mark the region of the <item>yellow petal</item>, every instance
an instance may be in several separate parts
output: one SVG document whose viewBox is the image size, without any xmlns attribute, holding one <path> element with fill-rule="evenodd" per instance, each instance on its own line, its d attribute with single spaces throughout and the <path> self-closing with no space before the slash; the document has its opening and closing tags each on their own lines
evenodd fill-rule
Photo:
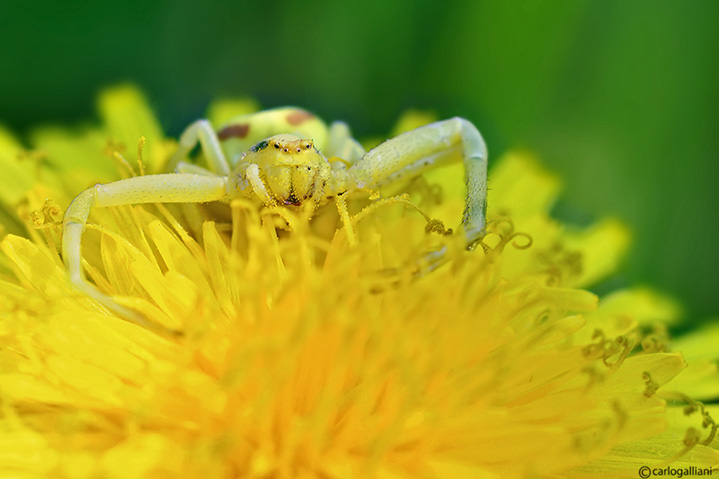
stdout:
<svg viewBox="0 0 719 479">
<path fill-rule="evenodd" d="M 617 370 L 610 375 L 605 382 L 599 384 L 593 392 L 594 396 L 609 400 L 620 395 L 622 403 L 625 407 L 653 407 L 662 403 L 654 397 L 656 388 L 663 386 L 683 370 L 687 365 L 679 353 L 657 353 L 649 355 L 632 356 L 626 359 Z M 654 392 L 649 385 L 650 380 L 655 385 Z"/>
<path fill-rule="evenodd" d="M 716 361 L 719 357 L 719 323 L 713 321 L 689 331 L 672 341 L 672 348 L 683 353 L 684 357 L 689 361 L 701 360 Z"/>
<path fill-rule="evenodd" d="M 473 479 L 500 479 L 501 477 L 498 473 L 487 469 L 486 467 L 449 460 L 432 460 L 429 465 L 434 472 L 436 477 L 440 478 Z"/>
<path fill-rule="evenodd" d="M 712 401 L 719 398 L 719 369 L 716 363 L 712 361 L 702 360 L 693 360 L 688 365 L 685 371 L 680 375 L 675 378 L 661 390 L 659 394 L 664 397 L 665 390 L 669 394 L 665 397 L 675 397 L 675 393 L 680 393 L 689 397 L 695 400 L 704 401 Z"/>
<path fill-rule="evenodd" d="M 31 133 L 32 143 L 39 149 L 48 153 L 48 162 L 57 170 L 64 185 L 54 185 L 51 181 L 54 177 L 45 173 L 43 177 L 43 183 L 66 191 L 67 198 L 58 198 L 58 201 L 69 202 L 75 195 L 84 189 L 98 183 L 108 182 L 117 179 L 118 170 L 116 162 L 109 156 L 109 152 L 105 151 L 108 140 L 108 136 L 99 130 L 84 127 L 72 129 L 53 126 L 47 126 L 34 129 Z"/>
<path fill-rule="evenodd" d="M 602 302 L 602 311 L 611 314 L 621 314 L 632 318 L 638 325 L 643 326 L 657 323 L 670 324 L 675 324 L 682 312 L 678 303 L 670 298 L 646 287 L 635 287 L 614 292 L 606 296 Z M 717 337 L 714 344 L 719 343 L 719 337 Z M 684 347 L 677 349 L 684 351 Z"/>
<path fill-rule="evenodd" d="M 402 133 L 404 133 L 419 127 L 429 124 L 438 120 L 436 113 L 430 111 L 412 110 L 406 110 L 400 117 L 394 127 L 390 136 L 391 137 L 397 136 Z"/>
<path fill-rule="evenodd" d="M 122 383 L 117 376 L 73 357 L 54 355 L 46 358 L 47 373 L 54 375 L 56 380 L 60 381 L 64 387 L 77 391 L 86 397 L 95 399 L 109 406 L 119 407 L 124 404 L 118 392 L 122 389 Z"/>
<path fill-rule="evenodd" d="M 183 457 L 183 453 L 177 445 L 172 443 L 166 436 L 154 433 L 145 433 L 137 436 L 114 447 L 105 454 L 102 460 L 102 468 L 106 477 L 121 479 L 140 479 L 148 477 L 166 477 L 170 474 L 175 477 L 183 476 Z"/>
<path fill-rule="evenodd" d="M 512 151 L 495 161 L 490 177 L 488 197 L 488 206 L 491 216 L 511 216 L 514 221 L 520 223 L 522 218 L 529 217 L 540 214 L 545 215 L 554 202 L 560 189 L 561 183 L 558 177 L 544 169 L 533 155 L 524 152 Z"/>
<path fill-rule="evenodd" d="M 33 185 L 36 177 L 37 165 L 29 158 L 20 159 L 20 154 L 23 150 L 22 146 L 19 144 L 12 134 L 0 125 L 0 171 L 2 171 L 3 179 L 2 187 L 0 187 L 0 202 L 8 206 L 14 206 Z"/>
<path fill-rule="evenodd" d="M 49 383 L 45 379 L 22 373 L 9 373 L 0 375 L 0 391 L 5 399 L 20 402 L 25 402 L 45 404 L 75 404 L 75 398 L 57 388 L 57 385 Z M 3 437 L 0 433 L 0 439 Z"/>
<path fill-rule="evenodd" d="M 123 85 L 102 91 L 98 103 L 98 109 L 106 125 L 107 131 L 112 140 L 120 142 L 125 146 L 127 153 L 126 159 L 133 164 L 138 143 L 141 137 L 145 137 L 146 141 L 143 150 L 143 158 L 149 173 L 155 173 L 160 172 L 165 161 L 174 149 L 174 142 L 166 141 L 160 126 L 142 93 L 135 86 Z"/>
<path fill-rule="evenodd" d="M 0 248 L 13 262 L 13 266 L 21 280 L 42 294 L 54 296 L 69 290 L 66 273 L 50 255 L 47 250 L 42 250 L 27 239 L 13 235 L 7 235 L 0 244 Z"/>
<path fill-rule="evenodd" d="M 672 435 L 660 435 L 653 438 L 615 446 L 605 457 L 578 468 L 572 470 L 562 477 L 584 479 L 626 478 L 640 477 L 640 468 L 649 468 L 653 471 L 651 477 L 680 477 L 676 474 L 670 474 L 668 467 L 685 469 L 701 467 L 706 469 L 710 468 L 710 464 L 716 465 L 719 461 L 719 454 L 715 450 L 702 446 L 697 446 L 669 466 L 662 461 L 671 458 L 682 450 L 681 440 Z M 708 471 L 703 476 L 710 475 Z M 682 477 L 696 477 L 689 475 Z"/>
<path fill-rule="evenodd" d="M 82 451 L 71 452 L 65 451 L 60 459 L 61 462 L 60 467 L 64 476 L 68 479 L 92 479 L 98 477 L 98 462 L 96 457 L 93 453 Z"/>
<path fill-rule="evenodd" d="M 565 243 L 568 248 L 580 251 L 582 256 L 581 271 L 579 277 L 571 282 L 572 286 L 584 287 L 592 285 L 617 270 L 629 246 L 631 237 L 628 228 L 618 220 L 612 219 L 605 219 L 580 232 L 567 232 L 564 238 Z"/>
<path fill-rule="evenodd" d="M 0 477 L 11 478 L 25 478 L 30 479 L 44 477 L 53 470 L 58 462 L 59 454 L 54 449 L 50 447 L 46 439 L 42 435 L 27 429 L 16 431 L 4 431 L 0 436 Z"/>
</svg>

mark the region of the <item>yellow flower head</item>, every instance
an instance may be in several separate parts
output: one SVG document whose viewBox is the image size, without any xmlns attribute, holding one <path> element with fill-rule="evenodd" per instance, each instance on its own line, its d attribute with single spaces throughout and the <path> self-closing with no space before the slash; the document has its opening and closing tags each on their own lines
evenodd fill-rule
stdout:
<svg viewBox="0 0 719 479">
<path fill-rule="evenodd" d="M 509 153 L 491 172 L 488 236 L 470 253 L 417 211 L 449 224 L 463 205 L 455 185 L 462 172 L 449 168 L 407 186 L 408 200 L 366 210 L 357 217 L 359 247 L 349 247 L 332 208 L 314 215 L 281 209 L 265 210 L 239 200 L 230 205 L 130 206 L 95 210 L 85 238 L 85 270 L 98 287 L 124 305 L 169 328 L 186 332 L 182 338 L 167 338 L 125 322 L 70 286 L 58 252 L 61 211 L 75 194 L 93 183 L 117 179 L 116 164 L 128 175 L 156 172 L 173 149 L 135 89 L 119 88 L 102 95 L 103 129 L 36 131 L 33 150 L 18 163 L 19 144 L 8 134 L 0 133 L 0 165 L 7 173 L 0 188 L 5 232 L 0 259 L 0 477 L 105 478 L 207 477 L 212 478 L 390 478 L 637 477 L 640 467 L 680 469 L 706 475 L 719 464 L 716 407 L 699 403 L 719 397 L 715 324 L 680 340 L 669 339 L 665 326 L 677 317 L 676 305 L 644 288 L 620 291 L 601 299 L 583 289 L 615 270 L 628 241 L 626 229 L 614 219 L 581 230 L 570 230 L 547 215 L 560 184 L 525 153 Z M 255 107 L 250 102 L 218 102 L 209 113 L 212 120 Z M 445 247 L 449 261 L 432 272 L 424 272 L 426 252 Z M 142 135 L 148 140 L 141 148 L 142 166 L 132 167 L 134 146 Z M 417 126 L 409 116 L 404 127 Z"/>
</svg>

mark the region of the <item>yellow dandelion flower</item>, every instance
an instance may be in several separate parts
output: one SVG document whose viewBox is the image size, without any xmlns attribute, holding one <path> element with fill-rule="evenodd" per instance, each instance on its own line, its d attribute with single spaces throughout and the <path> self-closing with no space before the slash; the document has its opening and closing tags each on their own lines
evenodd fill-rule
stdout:
<svg viewBox="0 0 719 479">
<path fill-rule="evenodd" d="M 488 234 L 474 251 L 467 252 L 449 236 L 425 233 L 425 219 L 413 209 L 394 204 L 374 210 L 358 221 L 359 246 L 349 247 L 332 210 L 311 220 L 297 212 L 260 210 L 240 200 L 221 210 L 214 205 L 132 206 L 94 210 L 84 244 L 87 273 L 102 291 L 159 323 L 187 334 L 170 339 L 125 322 L 71 287 L 58 252 L 61 211 L 76 193 L 95 182 L 159 171 L 172 148 L 139 94 L 129 86 L 106 92 L 101 99 L 102 128 L 81 130 L 46 129 L 32 135 L 34 151 L 25 152 L 13 137 L 0 129 L 1 202 L 5 235 L 0 245 L 0 477 L 103 478 L 207 477 L 212 478 L 589 478 L 681 474 L 708 475 L 719 465 L 716 405 L 705 405 L 719 398 L 717 324 L 674 340 L 665 329 L 677 316 L 676 304 L 646 289 L 622 290 L 600 299 L 583 289 L 614 271 L 629 240 L 622 224 L 610 219 L 583 230 L 571 230 L 546 214 L 559 189 L 559 181 L 525 153 L 511 153 L 492 170 Z M 409 186 L 410 200 L 433 218 L 453 220 L 463 205 L 453 186 L 458 173 L 449 167 Z M 449 262 L 431 273 L 415 277 L 424 251 L 440 242 L 447 248 Z M 219 102 L 210 111 L 214 119 L 254 107 L 252 102 Z M 148 138 L 138 155 L 133 150 L 140 137 Z M 403 127 L 416 126 L 408 116 Z"/>
</svg>

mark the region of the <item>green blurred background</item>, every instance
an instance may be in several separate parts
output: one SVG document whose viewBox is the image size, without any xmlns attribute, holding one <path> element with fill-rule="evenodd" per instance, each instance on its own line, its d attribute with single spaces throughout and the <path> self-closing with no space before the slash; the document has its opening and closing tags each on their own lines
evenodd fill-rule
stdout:
<svg viewBox="0 0 719 479">
<path fill-rule="evenodd" d="M 719 312 L 717 233 L 719 130 L 719 1 L 461 1 L 365 0 L 361 2 L 314 1 L 206 2 L 184 0 L 138 1 L 119 2 L 3 2 L 0 13 L 0 120 L 22 135 L 35 125 L 58 122 L 78 122 L 93 118 L 96 93 L 104 86 L 132 80 L 145 90 L 166 129 L 173 135 L 202 114 L 211 98 L 230 95 L 253 95 L 265 106 L 299 104 L 329 119 L 346 119 L 359 137 L 386 134 L 400 113 L 407 108 L 431 109 L 443 117 L 460 114 L 478 124 L 495 159 L 508 148 L 523 147 L 537 152 L 545 164 L 565 178 L 565 191 L 557 214 L 582 223 L 603 215 L 619 215 L 635 232 L 635 243 L 621 278 L 614 283 L 648 283 L 673 294 L 683 302 L 690 318 L 699 319 Z"/>
</svg>

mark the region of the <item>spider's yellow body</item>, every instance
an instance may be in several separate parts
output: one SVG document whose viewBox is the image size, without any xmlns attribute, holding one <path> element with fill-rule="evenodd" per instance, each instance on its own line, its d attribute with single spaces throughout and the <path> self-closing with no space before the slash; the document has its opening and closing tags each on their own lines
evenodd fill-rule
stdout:
<svg viewBox="0 0 719 479">
<path fill-rule="evenodd" d="M 470 122 L 459 117 L 426 125 L 388 140 L 367 152 L 351 137 L 345 124 L 337 121 L 328 127 L 313 114 L 297 108 L 280 108 L 234 118 L 216 132 L 206 119 L 191 124 L 180 137 L 177 150 L 168 163 L 168 173 L 135 177 L 93 187 L 79 194 L 69 206 L 64 216 L 63 255 L 71 280 L 78 288 L 129 320 L 146 327 L 153 326 L 117 304 L 85 280 L 81 265 L 81 237 L 92 208 L 142 203 L 195 203 L 230 200 L 239 196 L 254 199 L 268 206 L 297 207 L 312 201 L 317 206 L 334 198 L 351 244 L 356 241 L 346 206 L 345 195 L 358 190 L 370 190 L 419 175 L 429 169 L 458 157 L 464 161 L 467 192 L 461 230 L 470 243 L 483 234 L 485 223 L 487 150 L 482 136 Z M 190 162 L 186 157 L 199 141 L 207 164 L 207 169 Z"/>
<path fill-rule="evenodd" d="M 242 156 L 239 163 L 229 177 L 231 191 L 246 193 L 249 196 L 255 195 L 267 205 L 299 206 L 309 200 L 319 201 L 329 194 L 337 194 L 333 191 L 341 182 L 339 176 L 333 176 L 329 162 L 314 146 L 314 141 L 289 134 L 284 134 L 271 137 L 258 143 Z"/>
</svg>

